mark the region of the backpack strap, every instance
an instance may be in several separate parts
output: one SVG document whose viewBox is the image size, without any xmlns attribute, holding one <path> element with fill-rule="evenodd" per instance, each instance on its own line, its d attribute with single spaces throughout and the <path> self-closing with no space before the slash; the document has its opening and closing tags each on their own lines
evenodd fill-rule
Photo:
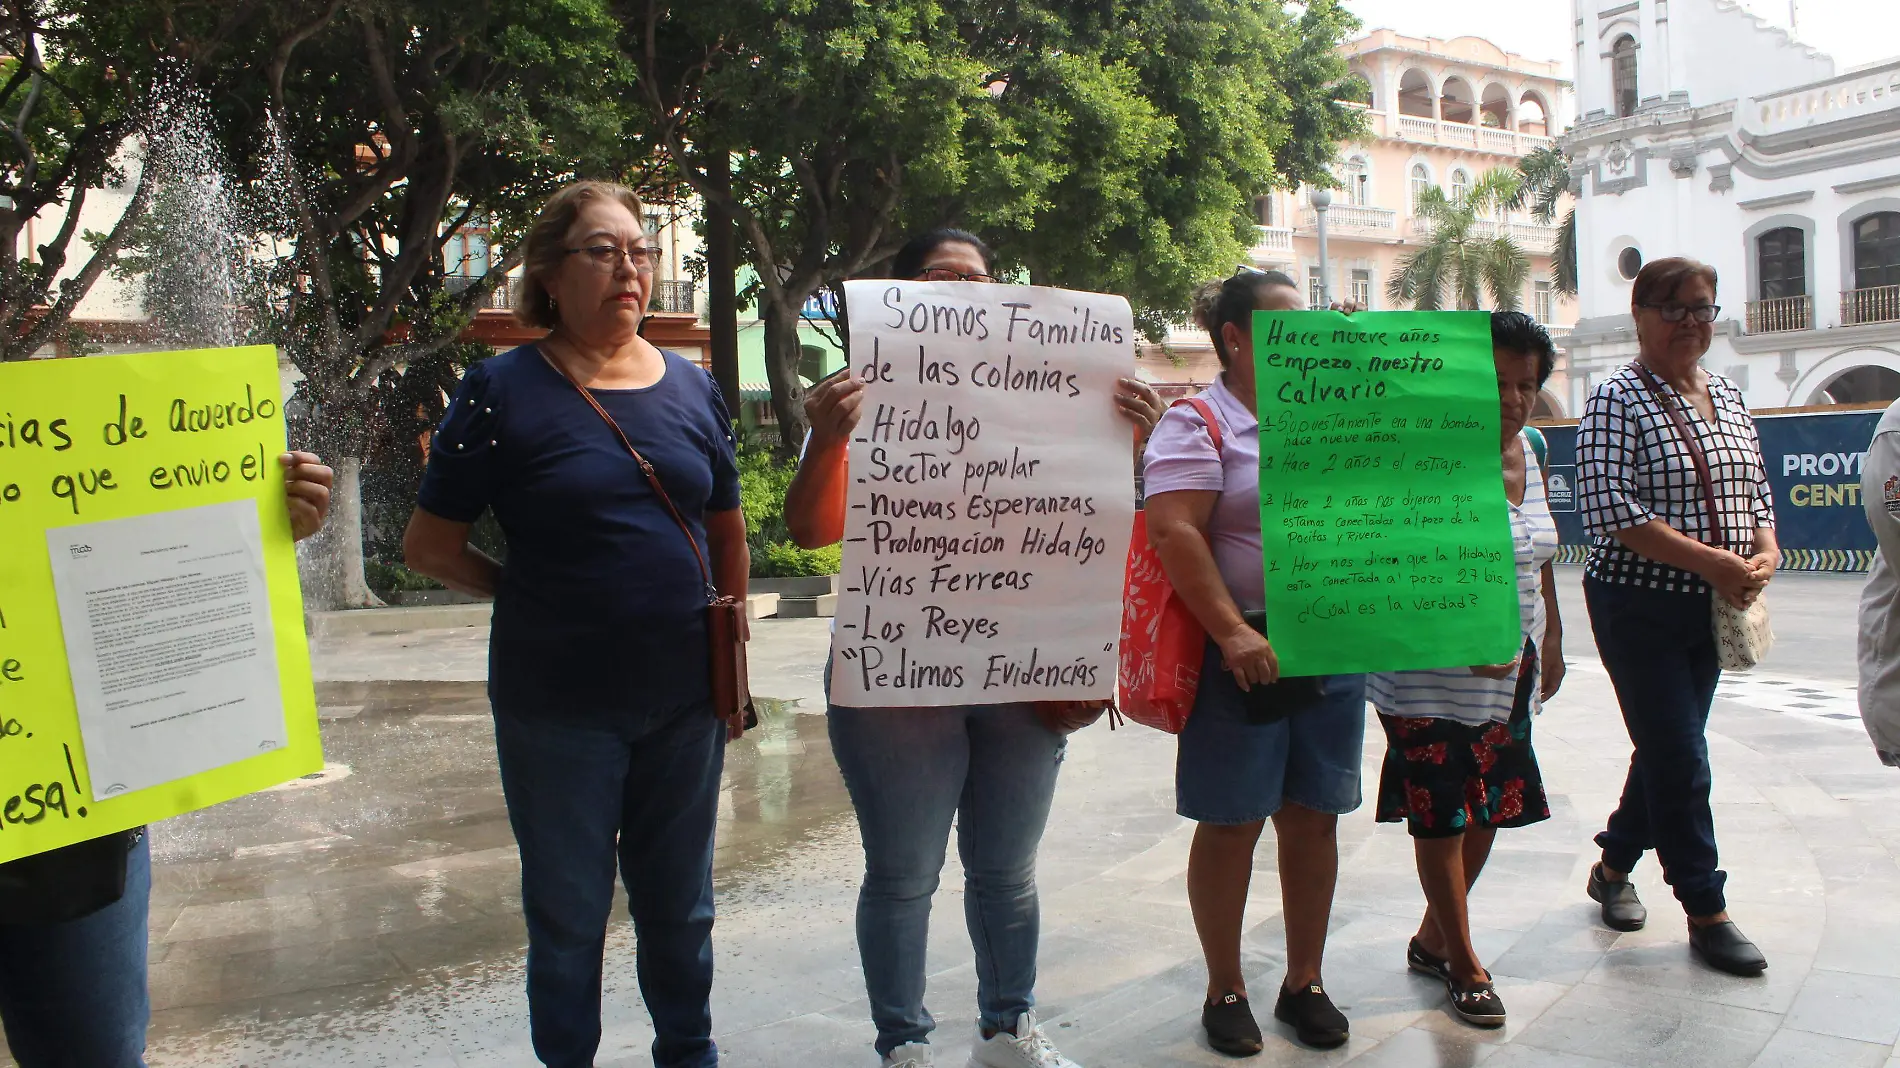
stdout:
<svg viewBox="0 0 1900 1068">
<path fill-rule="evenodd" d="M 1170 407 L 1185 405 L 1192 406 L 1204 420 L 1212 443 L 1217 454 L 1222 453 L 1224 445 L 1223 434 L 1219 421 L 1211 405 L 1200 396 L 1177 399 Z"/>
</svg>

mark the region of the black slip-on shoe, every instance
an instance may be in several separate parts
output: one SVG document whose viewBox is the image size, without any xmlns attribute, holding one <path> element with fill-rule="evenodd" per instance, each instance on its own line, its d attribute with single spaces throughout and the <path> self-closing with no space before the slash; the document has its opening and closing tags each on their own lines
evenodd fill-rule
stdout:
<svg viewBox="0 0 1900 1068">
<path fill-rule="evenodd" d="M 1490 979 L 1466 986 L 1448 977 L 1446 983 L 1449 1002 L 1453 1012 L 1466 1022 L 1482 1028 L 1498 1028 L 1504 1026 L 1507 1020 L 1505 1009 Z"/>
<path fill-rule="evenodd" d="M 1767 968 L 1767 961 L 1757 946 L 1744 936 L 1731 920 L 1707 926 L 1689 925 L 1689 940 L 1692 953 L 1711 967 L 1730 974 L 1746 977 L 1757 977 Z"/>
<path fill-rule="evenodd" d="M 1633 884 L 1628 878 L 1615 882 L 1602 878 L 1602 867 L 1599 862 L 1590 869 L 1587 887 L 1587 894 L 1600 904 L 1602 922 L 1611 929 L 1625 932 L 1643 929 L 1647 918 L 1647 910 L 1640 900 Z"/>
<path fill-rule="evenodd" d="M 1211 1048 L 1227 1056 L 1244 1057 L 1256 1055 L 1263 1050 L 1263 1035 L 1245 996 L 1234 992 L 1204 1004 L 1202 1022 Z"/>
<path fill-rule="evenodd" d="M 1449 962 L 1444 958 L 1436 955 L 1425 949 L 1415 937 L 1409 942 L 1407 954 L 1407 965 L 1410 970 L 1441 981 L 1447 981 L 1450 976 Z"/>
<path fill-rule="evenodd" d="M 1300 1042 L 1313 1048 L 1329 1049 L 1342 1045 L 1349 1039 L 1349 1023 L 1346 1017 L 1336 1008 L 1319 983 L 1313 983 L 1297 991 L 1281 990 L 1275 1006 L 1274 1017 L 1293 1027 Z"/>
</svg>

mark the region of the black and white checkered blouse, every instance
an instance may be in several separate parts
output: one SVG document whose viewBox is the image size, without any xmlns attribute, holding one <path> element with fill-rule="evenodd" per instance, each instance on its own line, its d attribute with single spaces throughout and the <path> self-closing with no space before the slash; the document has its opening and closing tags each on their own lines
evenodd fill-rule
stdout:
<svg viewBox="0 0 1900 1068">
<path fill-rule="evenodd" d="M 1609 535 L 1657 519 L 1706 545 L 1716 542 L 1698 475 L 1672 416 L 1655 399 L 1632 364 L 1594 388 L 1579 424 L 1577 444 L 1581 520 L 1592 542 L 1586 565 L 1587 574 L 1602 581 L 1684 592 L 1706 591 L 1709 587 L 1701 577 L 1637 554 Z M 1709 463 L 1722 518 L 1723 546 L 1744 556 L 1751 554 L 1756 527 L 1774 527 L 1773 500 L 1755 426 L 1736 384 L 1724 377 L 1710 373 L 1708 387 L 1717 417 L 1711 424 L 1667 382 L 1657 379 L 1664 397 L 1681 408 Z"/>
</svg>

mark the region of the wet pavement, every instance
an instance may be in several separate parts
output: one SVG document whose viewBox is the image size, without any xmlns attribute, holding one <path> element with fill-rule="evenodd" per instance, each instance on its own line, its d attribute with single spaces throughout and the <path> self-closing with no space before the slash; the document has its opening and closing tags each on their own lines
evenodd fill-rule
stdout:
<svg viewBox="0 0 1900 1068">
<path fill-rule="evenodd" d="M 1442 989 L 1404 970 L 1404 947 L 1423 906 L 1402 827 L 1373 824 L 1369 807 L 1341 821 L 1342 875 L 1326 966 L 1330 992 L 1353 1020 L 1353 1042 L 1327 1055 L 1304 1050 L 1270 1027 L 1267 1052 L 1245 1064 L 1595 1068 L 1620 1065 L 1900 1068 L 1900 771 L 1881 768 L 1851 712 L 1855 579 L 1782 575 L 1772 592 L 1781 644 L 1759 672 L 1726 680 L 1710 726 L 1717 820 L 1735 917 L 1772 961 L 1763 979 L 1715 975 L 1690 961 L 1676 911 L 1653 862 L 1636 874 L 1653 916 L 1647 931 L 1619 935 L 1599 927 L 1582 889 L 1593 833 L 1614 803 L 1629 750 L 1575 590 L 1577 571 L 1563 569 L 1572 679 L 1535 728 L 1554 818 L 1504 835 L 1472 901 L 1477 940 L 1512 1017 L 1503 1032 L 1475 1032 L 1447 1014 Z M 469 629 L 328 639 L 316 648 L 327 758 L 324 775 L 168 822 L 154 831 L 151 1065 L 226 1068 L 529 1066 L 517 862 L 495 771 L 491 727 L 481 684 L 485 630 Z M 719 832 L 716 1027 L 729 1065 L 870 1067 L 876 1063 L 855 948 L 852 914 L 861 862 L 853 819 L 825 737 L 820 687 L 825 620 L 756 623 L 755 689 L 778 699 L 762 728 L 730 750 Z M 1088 1068 L 1232 1064 L 1205 1048 L 1197 1024 L 1203 975 L 1182 881 L 1192 825 L 1172 814 L 1173 741 L 1151 730 L 1094 727 L 1073 738 L 1040 863 L 1044 930 L 1039 1006 L 1058 1045 Z M 938 894 L 929 960 L 940 1064 L 960 1065 L 969 1045 L 975 984 L 954 857 Z M 621 912 L 609 935 L 602 1068 L 646 1065 L 650 1033 L 633 979 L 631 929 Z M 1270 992 L 1283 960 L 1273 849 L 1261 846 L 1244 956 L 1256 989 Z M 1383 740 L 1375 724 L 1368 733 L 1366 790 L 1373 792 Z"/>
</svg>

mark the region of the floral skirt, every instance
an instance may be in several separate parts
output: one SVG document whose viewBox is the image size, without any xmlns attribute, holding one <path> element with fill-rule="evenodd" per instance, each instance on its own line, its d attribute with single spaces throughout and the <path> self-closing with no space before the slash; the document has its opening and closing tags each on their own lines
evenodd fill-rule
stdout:
<svg viewBox="0 0 1900 1068">
<path fill-rule="evenodd" d="M 1532 746 L 1530 694 L 1540 675 L 1532 661 L 1522 669 L 1509 722 L 1469 725 L 1450 720 L 1378 715 L 1388 739 L 1377 801 L 1378 822 L 1406 822 L 1413 838 L 1453 837 L 1472 827 L 1519 827 L 1549 819 L 1550 809 Z"/>
</svg>

